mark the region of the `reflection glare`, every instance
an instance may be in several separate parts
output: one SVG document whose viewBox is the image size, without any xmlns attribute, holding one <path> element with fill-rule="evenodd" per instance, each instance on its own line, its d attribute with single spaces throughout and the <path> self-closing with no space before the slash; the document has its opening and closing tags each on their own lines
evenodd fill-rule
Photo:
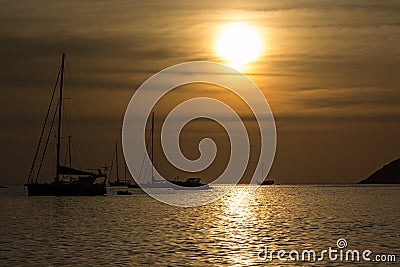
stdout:
<svg viewBox="0 0 400 267">
<path fill-rule="evenodd" d="M 254 206 L 256 202 L 254 194 L 256 192 L 248 186 L 243 186 L 237 188 L 224 198 L 224 209 L 222 212 L 222 225 L 224 233 L 228 238 L 230 251 L 228 257 L 234 264 L 230 266 L 247 266 L 254 262 L 255 258 L 250 248 L 252 243 L 257 237 L 254 232 L 257 228 L 256 217 L 252 210 L 252 206 Z"/>
</svg>

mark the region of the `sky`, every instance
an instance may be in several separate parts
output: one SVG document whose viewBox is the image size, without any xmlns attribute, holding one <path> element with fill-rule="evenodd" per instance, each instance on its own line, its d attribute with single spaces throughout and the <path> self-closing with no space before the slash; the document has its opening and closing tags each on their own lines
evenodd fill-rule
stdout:
<svg viewBox="0 0 400 267">
<path fill-rule="evenodd" d="M 354 183 L 366 177 L 378 168 L 400 156 L 400 75 L 400 2 L 391 0 L 385 1 L 284 1 L 129 1 L 25 1 L 0 1 L 0 85 L 1 113 L 0 164 L 2 171 L 0 183 L 22 183 L 26 181 L 48 103 L 60 63 L 61 51 L 67 52 L 66 79 L 66 102 L 75 107 L 80 116 L 75 120 L 71 117 L 81 135 L 73 138 L 85 151 L 78 162 L 90 167 L 99 166 L 111 161 L 115 142 L 120 140 L 123 116 L 128 103 L 138 86 L 156 72 L 172 65 L 189 61 L 203 60 L 225 63 L 215 52 L 215 43 L 222 26 L 234 22 L 245 22 L 257 28 L 263 41 L 262 55 L 243 71 L 257 84 L 268 101 L 276 121 L 277 133 L 277 148 L 275 158 L 269 177 L 280 183 Z M 196 141 L 206 133 L 218 137 L 221 130 L 217 124 L 210 128 L 201 123 L 189 127 L 182 146 L 188 157 L 196 157 Z M 170 105 L 177 99 L 206 92 L 210 96 L 224 96 L 221 88 L 203 88 L 176 93 L 164 106 Z M 221 163 L 202 174 L 210 177 L 219 172 L 227 156 L 221 136 Z M 225 97 L 228 104 L 238 105 L 233 98 Z M 50 177 L 53 170 L 49 167 L 47 171 Z M 242 116 L 249 115 L 243 109 Z"/>
</svg>

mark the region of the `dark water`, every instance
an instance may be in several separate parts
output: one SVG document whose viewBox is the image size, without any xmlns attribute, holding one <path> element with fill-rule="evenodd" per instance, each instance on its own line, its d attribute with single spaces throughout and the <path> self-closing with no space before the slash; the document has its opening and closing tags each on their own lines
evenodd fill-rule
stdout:
<svg viewBox="0 0 400 267">
<path fill-rule="evenodd" d="M 192 208 L 173 207 L 156 201 L 137 189 L 133 190 L 134 194 L 129 196 L 83 197 L 24 197 L 24 189 L 20 186 L 0 190 L 0 266 L 206 266 L 262 266 L 271 265 L 348 266 L 352 262 L 333 261 L 326 258 L 322 261 L 312 262 L 281 261 L 274 255 L 273 260 L 258 258 L 259 251 L 268 246 L 268 250 L 299 250 L 311 249 L 318 251 L 331 247 L 337 249 L 336 241 L 340 238 L 345 238 L 349 244 L 346 249 L 371 250 L 374 254 L 395 254 L 397 263 L 370 263 L 371 266 L 399 265 L 400 259 L 400 186 L 285 186 L 264 186 L 254 191 L 244 186 L 238 187 L 219 201 L 202 207 Z M 357 266 L 364 266 L 368 263 L 361 261 Z"/>
</svg>

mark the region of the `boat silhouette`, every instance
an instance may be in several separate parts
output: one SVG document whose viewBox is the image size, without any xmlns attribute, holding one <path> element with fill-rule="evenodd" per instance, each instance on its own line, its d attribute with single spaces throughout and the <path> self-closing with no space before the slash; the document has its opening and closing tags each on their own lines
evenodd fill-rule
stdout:
<svg viewBox="0 0 400 267">
<path fill-rule="evenodd" d="M 130 192 L 127 190 L 119 190 L 118 192 L 117 190 L 117 195 L 132 195 L 132 192 Z"/>
<path fill-rule="evenodd" d="M 166 188 L 171 188 L 177 190 L 193 189 L 200 190 L 205 190 L 209 189 L 209 185 L 201 183 L 201 178 L 195 177 L 197 178 L 189 178 L 185 181 L 171 180 L 159 180 L 155 179 L 154 174 L 154 130 L 155 126 L 154 117 L 154 112 L 152 112 L 151 125 L 151 160 L 150 158 L 152 164 L 151 169 L 151 180 L 146 183 L 141 183 L 137 186 L 144 188 L 159 188 L 157 189 Z"/>
<path fill-rule="evenodd" d="M 115 157 L 116 173 L 116 179 L 113 181 L 108 181 L 109 186 L 112 187 L 122 187 L 135 188 L 139 187 L 136 183 L 132 183 L 128 181 L 127 180 L 127 168 L 125 164 L 124 165 L 124 178 L 123 180 L 119 178 L 119 169 L 118 150 L 118 144 L 116 141 L 115 147 L 115 151 L 113 159 L 111 165 L 110 173 L 109 177 L 111 177 L 111 175 L 114 163 L 114 159 Z"/>
<path fill-rule="evenodd" d="M 259 186 L 260 185 L 273 185 L 274 184 L 274 180 L 262 180 L 264 181 L 259 181 L 257 182 Z"/>
<path fill-rule="evenodd" d="M 210 185 L 201 183 L 201 178 L 195 177 L 191 177 L 193 178 L 189 178 L 184 181 L 175 180 L 177 181 L 168 180 L 172 183 L 177 186 L 174 187 L 175 190 L 188 190 L 192 189 L 203 190 L 208 190 Z"/>
<path fill-rule="evenodd" d="M 61 165 L 61 156 L 60 158 L 61 148 L 62 108 L 63 102 L 63 87 L 64 79 L 65 53 L 63 53 L 60 68 L 45 119 L 30 171 L 26 185 L 29 196 L 93 196 L 104 195 L 107 193 L 105 181 L 106 181 L 106 175 L 101 168 L 96 169 L 96 172 L 79 170 L 71 166 L 71 136 L 68 136 L 69 166 L 65 166 Z M 39 176 L 42 165 L 56 116 L 58 117 L 56 149 L 56 172 L 54 181 L 47 183 L 39 183 Z M 55 112 L 50 125 L 40 161 L 37 163 L 40 150 L 45 132 L 48 125 L 49 114 L 52 107 L 57 86 L 60 79 L 58 100 Z M 34 168 L 39 164 L 35 175 Z M 105 165 L 104 171 L 108 168 Z"/>
<path fill-rule="evenodd" d="M 261 185 L 272 185 L 276 182 L 273 180 L 260 180 L 256 182 L 258 183 L 256 184 Z M 262 173 L 261 177 L 264 177 L 264 166 L 262 162 L 262 167 L 261 169 Z"/>
</svg>

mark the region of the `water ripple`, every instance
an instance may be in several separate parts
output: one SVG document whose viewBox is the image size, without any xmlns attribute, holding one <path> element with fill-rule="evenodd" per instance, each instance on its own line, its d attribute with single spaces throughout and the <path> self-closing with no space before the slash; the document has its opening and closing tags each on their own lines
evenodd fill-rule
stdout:
<svg viewBox="0 0 400 267">
<path fill-rule="evenodd" d="M 305 265 L 298 262 L 264 261 L 257 258 L 258 252 L 266 246 L 272 250 L 312 249 L 319 250 L 335 247 L 337 238 L 346 238 L 352 249 L 369 249 L 379 253 L 388 253 L 400 255 L 400 236 L 398 229 L 400 222 L 400 187 L 286 186 L 263 187 L 254 191 L 245 186 L 236 188 L 219 201 L 202 207 L 190 208 L 173 207 L 158 202 L 139 191 L 129 197 L 25 197 L 16 187 L 16 194 L 0 195 L 0 266 L 211 266 L 226 266 Z M 324 266 L 348 266 L 349 263 L 324 261 L 308 264 Z"/>
</svg>

